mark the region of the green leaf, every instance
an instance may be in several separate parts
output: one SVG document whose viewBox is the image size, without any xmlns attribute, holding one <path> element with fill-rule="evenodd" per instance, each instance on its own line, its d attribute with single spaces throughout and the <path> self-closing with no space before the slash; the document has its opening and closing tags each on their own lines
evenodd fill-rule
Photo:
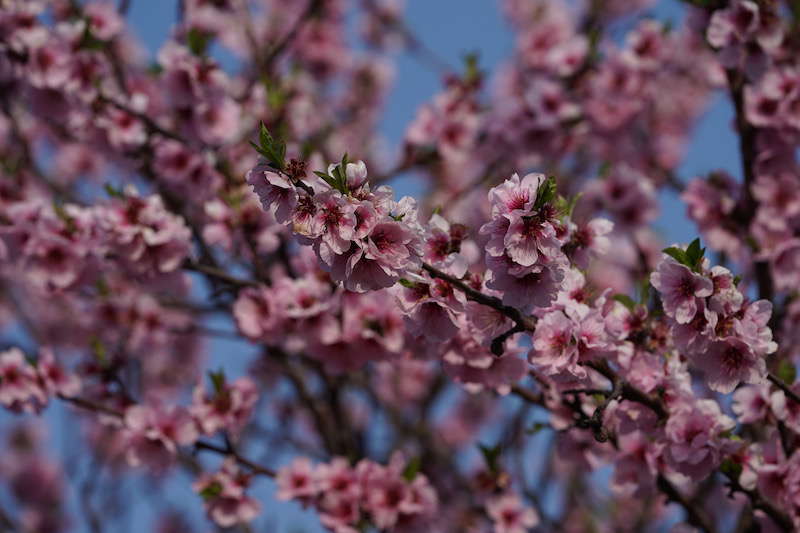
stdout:
<svg viewBox="0 0 800 533">
<path fill-rule="evenodd" d="M 110 288 L 106 280 L 101 276 L 95 283 L 98 292 L 101 297 L 104 298 L 108 297 L 111 293 Z"/>
<path fill-rule="evenodd" d="M 285 160 L 286 146 L 284 141 L 273 138 L 266 126 L 261 121 L 259 133 L 259 144 L 251 143 L 252 146 L 263 156 L 267 159 L 274 168 L 282 171 L 285 167 Z"/>
<path fill-rule="evenodd" d="M 90 346 L 93 354 L 102 367 L 106 365 L 107 359 L 107 351 L 105 346 L 103 342 L 97 337 L 93 336 L 90 340 Z"/>
<path fill-rule="evenodd" d="M 562 215 L 566 217 L 571 218 L 575 207 L 577 203 L 582 196 L 582 193 L 579 193 L 568 198 L 558 195 L 556 202 L 557 208 Z"/>
<path fill-rule="evenodd" d="M 213 499 L 217 497 L 222 493 L 223 488 L 220 482 L 214 481 L 202 489 L 198 494 L 205 500 Z"/>
<path fill-rule="evenodd" d="M 108 44 L 91 33 L 91 24 L 89 20 L 86 20 L 84 31 L 80 41 L 78 47 L 85 50 L 103 50 Z"/>
<path fill-rule="evenodd" d="M 117 198 L 126 198 L 122 190 L 116 187 L 110 183 L 105 183 L 104 188 L 105 192 L 110 196 L 108 197 Z"/>
<path fill-rule="evenodd" d="M 701 248 L 700 244 L 700 240 L 701 239 L 697 238 L 691 242 L 687 249 L 685 253 L 688 264 L 693 270 L 698 270 L 701 264 L 705 252 L 705 248 Z"/>
<path fill-rule="evenodd" d="M 535 422 L 531 427 L 526 430 L 526 434 L 531 435 L 536 435 L 542 430 L 548 427 L 548 424 L 541 422 Z"/>
<path fill-rule="evenodd" d="M 557 193 L 556 182 L 553 177 L 547 177 L 544 182 L 541 183 L 537 191 L 537 196 L 534 209 L 539 209 L 553 201 L 556 197 Z"/>
<path fill-rule="evenodd" d="M 720 464 L 720 471 L 730 478 L 734 479 L 738 479 L 743 469 L 741 464 L 730 459 L 731 458 L 727 458 Z"/>
<path fill-rule="evenodd" d="M 60 204 L 56 202 L 53 202 L 53 208 L 56 215 L 60 219 L 64 222 L 66 229 L 69 233 L 74 233 L 77 229 L 77 225 L 74 218 L 68 214 L 64 207 Z"/>
<path fill-rule="evenodd" d="M 464 55 L 465 72 L 464 79 L 466 83 L 473 83 L 481 79 L 482 73 L 479 67 L 479 53 L 475 51 Z"/>
<path fill-rule="evenodd" d="M 417 456 L 412 458 L 406 466 L 402 473 L 402 477 L 407 481 L 410 482 L 414 480 L 420 469 L 421 465 L 421 460 L 419 456 Z"/>
<path fill-rule="evenodd" d="M 286 103 L 287 97 L 286 93 L 278 82 L 273 81 L 265 76 L 263 82 L 265 89 L 268 108 L 272 111 L 277 111 L 282 109 Z"/>
<path fill-rule="evenodd" d="M 645 306 L 649 303 L 651 286 L 649 279 L 644 279 L 641 285 L 640 290 L 640 304 Z"/>
<path fill-rule="evenodd" d="M 147 68 L 147 72 L 152 75 L 156 76 L 160 75 L 163 71 L 164 70 L 162 66 L 158 63 L 157 62 L 153 62 L 149 64 Z"/>
<path fill-rule="evenodd" d="M 324 181 L 332 188 L 337 189 L 337 179 L 331 176 L 325 172 L 319 171 L 314 171 L 314 173 Z"/>
<path fill-rule="evenodd" d="M 206 54 L 211 40 L 212 35 L 197 28 L 191 28 L 186 36 L 187 46 L 192 53 L 197 56 L 202 56 Z"/>
<path fill-rule="evenodd" d="M 681 264 L 688 266 L 688 260 L 686 256 L 686 252 L 678 247 L 669 247 L 662 250 L 662 252 L 672 257 Z"/>
<path fill-rule="evenodd" d="M 617 294 L 613 296 L 614 300 L 622 304 L 630 310 L 633 310 L 637 303 L 629 296 L 625 294 Z"/>
<path fill-rule="evenodd" d="M 482 453 L 487 466 L 490 472 L 495 473 L 499 472 L 499 466 L 498 462 L 501 452 L 501 445 L 490 446 L 479 444 L 477 445 Z"/>
<path fill-rule="evenodd" d="M 334 173 L 337 179 L 337 183 L 338 185 L 337 189 L 341 192 L 346 194 L 348 190 L 347 183 L 346 169 L 349 162 L 348 155 L 349 154 L 345 153 L 340 163 L 334 168 Z"/>
<path fill-rule="evenodd" d="M 795 381 L 797 372 L 794 364 L 788 359 L 785 359 L 780 362 L 776 374 L 778 378 L 788 385 L 792 385 Z"/>
<path fill-rule="evenodd" d="M 319 171 L 314 171 L 314 173 L 322 179 L 332 188 L 344 194 L 348 194 L 349 190 L 347 183 L 346 168 L 349 163 L 348 154 L 345 153 L 340 163 L 336 164 L 330 173 Z"/>
<path fill-rule="evenodd" d="M 226 378 L 223 368 L 217 371 L 209 371 L 208 374 L 213 386 L 215 391 L 217 394 L 221 393 L 225 390 Z"/>
<path fill-rule="evenodd" d="M 398 283 L 402 286 L 406 288 L 413 288 L 417 285 L 415 283 L 409 280 L 404 278 L 399 278 Z"/>
</svg>

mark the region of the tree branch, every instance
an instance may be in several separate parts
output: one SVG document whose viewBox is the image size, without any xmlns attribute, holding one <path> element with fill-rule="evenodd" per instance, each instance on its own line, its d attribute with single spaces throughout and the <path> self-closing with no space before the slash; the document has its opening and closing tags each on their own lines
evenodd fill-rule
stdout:
<svg viewBox="0 0 800 533">
<path fill-rule="evenodd" d="M 422 268 L 433 277 L 446 281 L 454 287 L 465 294 L 467 298 L 480 304 L 493 308 L 511 319 L 523 330 L 531 331 L 535 330 L 536 318 L 525 315 L 520 311 L 513 307 L 505 305 L 499 298 L 487 295 L 471 287 L 462 281 L 450 275 L 445 273 L 426 263 L 423 263 Z"/>
<path fill-rule="evenodd" d="M 669 501 L 673 501 L 683 507 L 687 514 L 687 521 L 691 524 L 699 528 L 708 533 L 716 533 L 716 529 L 712 521 L 703 510 L 698 508 L 687 498 L 666 478 L 660 474 L 657 479 L 657 485 L 660 491 L 666 495 Z"/>
<path fill-rule="evenodd" d="M 800 396 L 788 385 L 782 380 L 773 374 L 768 372 L 767 379 L 784 392 L 785 395 L 793 401 L 800 404 Z"/>
</svg>

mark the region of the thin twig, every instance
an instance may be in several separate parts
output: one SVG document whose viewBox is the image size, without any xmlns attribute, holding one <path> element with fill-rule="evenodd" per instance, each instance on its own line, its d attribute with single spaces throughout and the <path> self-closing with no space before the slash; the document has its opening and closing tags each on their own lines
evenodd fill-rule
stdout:
<svg viewBox="0 0 800 533">
<path fill-rule="evenodd" d="M 195 449 L 215 452 L 221 455 L 225 455 L 233 458 L 241 465 L 245 466 L 255 473 L 261 475 L 273 478 L 277 475 L 276 471 L 255 462 L 239 454 L 236 450 L 229 446 L 222 447 L 205 441 L 199 441 L 194 444 Z"/>
<path fill-rule="evenodd" d="M 767 378 L 768 380 L 783 391 L 785 395 L 796 403 L 800 404 L 800 395 L 793 390 L 790 386 L 786 384 L 783 380 L 771 373 L 768 373 Z"/>
<path fill-rule="evenodd" d="M 200 273 L 236 287 L 256 287 L 260 285 L 255 281 L 237 277 L 230 274 L 216 267 L 192 261 L 185 261 L 183 265 L 184 269 Z"/>
<path fill-rule="evenodd" d="M 660 474 L 657 479 L 657 485 L 660 491 L 664 493 L 670 501 L 672 501 L 683 507 L 687 514 L 687 521 L 691 524 L 699 528 L 708 533 L 716 533 L 716 529 L 713 523 L 704 511 L 698 508 L 687 498 L 666 478 Z"/>
<path fill-rule="evenodd" d="M 505 305 L 499 298 L 487 295 L 471 287 L 462 281 L 450 275 L 445 273 L 426 263 L 423 263 L 422 268 L 433 277 L 446 281 L 454 287 L 465 294 L 467 298 L 478 303 L 495 309 L 510 318 L 524 330 L 532 332 L 535 328 L 536 322 L 535 318 L 525 315 L 520 311 L 513 307 Z"/>
</svg>

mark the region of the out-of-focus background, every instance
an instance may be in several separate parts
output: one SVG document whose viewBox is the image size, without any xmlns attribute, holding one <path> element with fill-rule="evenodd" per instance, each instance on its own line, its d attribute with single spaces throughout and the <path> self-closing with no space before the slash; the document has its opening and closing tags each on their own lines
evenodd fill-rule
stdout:
<svg viewBox="0 0 800 533">
<path fill-rule="evenodd" d="M 451 66 L 460 67 L 466 53 L 478 52 L 480 66 L 490 78 L 504 59 L 510 57 L 514 44 L 514 37 L 497 1 L 488 0 L 407 0 L 405 19 L 408 26 L 422 43 Z M 390 154 L 396 151 L 407 127 L 419 108 L 442 88 L 441 74 L 414 55 L 402 51 L 394 56 L 394 84 L 380 128 Z M 714 169 L 725 169 L 734 176 L 739 176 L 737 141 L 732 129 L 732 107 L 721 93 L 715 98 L 694 132 L 684 160 L 677 173 L 683 181 Z M 193 480 L 184 474 L 172 476 L 165 490 L 148 490 L 149 481 L 145 476 L 129 478 L 127 491 L 137 499 L 129 502 L 129 511 L 134 518 L 129 524 L 131 532 L 151 531 L 154 520 L 166 504 L 175 503 L 192 510 L 192 523 L 201 531 L 214 531 L 213 526 L 203 518 L 202 502 L 190 487 Z M 131 28 L 145 50 L 153 57 L 170 35 L 177 16 L 177 0 L 132 0 L 128 18 Z M 291 533 L 323 531 L 316 516 L 301 509 L 298 504 L 275 502 L 272 482 L 259 480 L 252 492 L 264 505 L 263 515 L 252 527 L 253 531 Z M 675 193 L 665 188 L 661 200 L 661 214 L 656 224 L 666 243 L 690 241 L 697 234 Z M 80 454 L 80 446 L 74 446 L 78 436 L 62 405 L 51 405 L 44 414 L 51 431 L 49 438 L 54 454 Z M 214 355 L 209 365 L 222 364 L 231 375 L 240 375 L 244 370 L 254 347 L 244 343 L 214 339 L 208 349 Z M 96 482 L 94 469 L 81 467 L 70 473 L 70 499 L 79 516 L 81 492 Z M 678 0 L 659 0 L 649 11 L 649 16 L 664 20 L 678 21 L 683 15 L 683 8 Z M 400 194 L 420 195 L 422 187 L 412 174 L 404 174 L 394 184 Z M 537 435 L 531 443 L 532 469 L 535 470 L 535 449 L 546 444 L 547 435 Z M 217 57 L 226 68 L 236 70 L 236 59 L 219 52 Z M 123 532 L 110 516 L 106 521 L 107 531 Z M 12 415 L 0 413 L 1 427 L 6 427 Z M 600 472 L 597 485 L 602 486 L 609 472 Z M 89 531 L 88 527 L 77 523 L 75 531 Z M 269 462 L 273 464 L 285 462 L 290 458 L 282 457 Z M 543 494 L 545 505 L 559 505 L 549 501 Z M 93 510 L 102 515 L 103 508 Z"/>
</svg>

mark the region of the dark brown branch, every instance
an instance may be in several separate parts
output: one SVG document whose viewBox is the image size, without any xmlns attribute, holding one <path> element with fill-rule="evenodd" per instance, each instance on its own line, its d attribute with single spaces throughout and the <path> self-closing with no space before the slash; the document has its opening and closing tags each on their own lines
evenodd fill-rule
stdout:
<svg viewBox="0 0 800 533">
<path fill-rule="evenodd" d="M 791 387 L 778 377 L 771 373 L 768 373 L 767 379 L 772 383 L 783 391 L 786 396 L 796 403 L 800 404 L 800 395 L 790 388 Z"/>
<path fill-rule="evenodd" d="M 111 98 L 100 95 L 98 100 L 114 107 L 127 114 L 132 116 L 143 123 L 150 131 L 180 142 L 184 144 L 189 144 L 182 136 L 177 133 L 167 129 L 161 126 L 147 114 L 138 111 L 123 103 Z"/>
<path fill-rule="evenodd" d="M 322 6 L 322 0 L 309 0 L 307 7 L 284 37 L 274 45 L 264 59 L 262 67 L 269 67 L 272 63 L 292 42 L 304 26 Z"/>
<path fill-rule="evenodd" d="M 224 447 L 219 446 L 203 441 L 199 441 L 194 444 L 195 449 L 200 450 L 205 450 L 232 457 L 240 464 L 247 467 L 255 473 L 269 477 L 275 477 L 276 473 L 274 470 L 259 464 L 241 455 L 230 446 Z M 99 413 L 106 414 L 122 419 L 124 415 L 122 411 L 100 404 L 88 399 L 80 397 L 70 397 L 59 395 L 60 399 L 66 402 L 83 409 Z"/>
<path fill-rule="evenodd" d="M 735 112 L 735 122 L 738 132 L 742 171 L 744 181 L 742 197 L 734 214 L 740 222 L 744 231 L 749 232 L 751 222 L 756 213 L 758 204 L 753 195 L 752 189 L 756 178 L 755 172 L 758 130 L 747 121 L 745 109 L 744 94 L 744 78 L 742 73 L 732 70 L 727 70 L 727 77 L 729 89 Z M 755 273 L 760 299 L 772 300 L 774 293 L 773 283 L 768 262 L 761 260 L 756 260 L 754 266 Z"/>
<path fill-rule="evenodd" d="M 782 530 L 787 532 L 794 531 L 791 519 L 785 515 L 778 509 L 761 498 L 759 494 L 755 491 L 744 488 L 740 483 L 737 475 L 729 473 L 724 474 L 728 478 L 729 484 L 729 488 L 732 493 L 739 492 L 746 495 L 749 499 L 754 509 L 761 510 L 771 518 Z"/>
<path fill-rule="evenodd" d="M 517 396 L 529 403 L 541 406 L 545 406 L 543 397 L 541 393 L 536 393 L 526 388 L 519 385 L 513 385 L 511 389 L 512 393 Z"/>
<path fill-rule="evenodd" d="M 82 397 L 70 397 L 62 395 L 57 396 L 62 400 L 82 409 L 109 415 L 118 418 L 123 418 L 124 414 L 123 412 L 117 409 L 103 405 Z"/>
<path fill-rule="evenodd" d="M 501 356 L 503 354 L 505 341 L 517 333 L 524 331 L 524 328 L 518 323 L 511 328 L 498 336 L 492 340 L 490 348 L 492 353 L 497 356 Z"/>
<path fill-rule="evenodd" d="M 651 409 L 661 419 L 666 419 L 668 415 L 667 411 L 659 400 L 652 397 L 626 382 L 619 383 L 620 389 L 620 397 L 627 400 L 639 403 Z M 588 362 L 584 365 L 595 370 L 611 381 L 612 384 L 616 384 L 618 380 L 616 373 L 605 363 Z"/>
<path fill-rule="evenodd" d="M 260 285 L 256 281 L 236 277 L 219 268 L 191 261 L 186 261 L 183 265 L 184 269 L 200 273 L 235 287 L 256 287 Z"/>
<path fill-rule="evenodd" d="M 467 298 L 475 302 L 495 309 L 506 316 L 512 319 L 521 329 L 520 331 L 534 331 L 536 323 L 535 318 L 525 315 L 517 309 L 513 307 L 505 305 L 499 298 L 487 295 L 471 287 L 462 281 L 450 275 L 445 273 L 426 263 L 423 263 L 422 268 L 434 278 L 442 279 L 450 284 L 455 288 L 465 294 Z"/>
<path fill-rule="evenodd" d="M 259 464 L 241 455 L 229 445 L 224 447 L 203 441 L 197 441 L 194 446 L 196 450 L 203 451 L 209 451 L 234 458 L 239 464 L 248 468 L 254 473 L 268 477 L 274 478 L 277 474 L 274 470 Z"/>
<path fill-rule="evenodd" d="M 716 529 L 713 523 L 706 513 L 701 509 L 697 507 L 687 498 L 667 479 L 663 475 L 659 475 L 657 479 L 657 485 L 660 491 L 666 495 L 668 500 L 676 503 L 683 507 L 687 514 L 687 521 L 691 524 L 708 533 L 716 533 Z"/>
</svg>

